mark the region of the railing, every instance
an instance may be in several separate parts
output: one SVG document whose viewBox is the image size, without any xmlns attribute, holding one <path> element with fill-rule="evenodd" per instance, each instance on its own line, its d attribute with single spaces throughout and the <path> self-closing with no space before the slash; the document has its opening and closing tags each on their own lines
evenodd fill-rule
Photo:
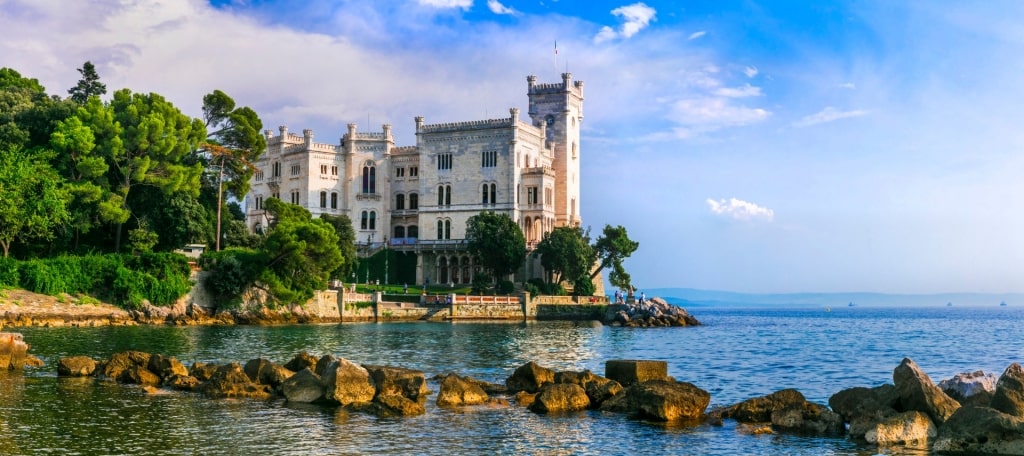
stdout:
<svg viewBox="0 0 1024 456">
<path fill-rule="evenodd" d="M 371 193 L 356 193 L 356 199 L 360 201 L 381 201 L 382 197 L 381 194 Z"/>
<path fill-rule="evenodd" d="M 463 295 L 456 295 L 453 302 L 455 304 L 469 304 L 492 305 L 498 305 L 519 304 L 519 298 L 514 296 L 485 296 Z"/>
</svg>

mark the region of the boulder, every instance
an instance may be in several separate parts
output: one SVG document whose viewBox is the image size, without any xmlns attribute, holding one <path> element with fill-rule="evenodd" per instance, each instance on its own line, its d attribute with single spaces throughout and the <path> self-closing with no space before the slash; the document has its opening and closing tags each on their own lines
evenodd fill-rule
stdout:
<svg viewBox="0 0 1024 456">
<path fill-rule="evenodd" d="M 602 404 L 600 410 L 605 411 L 623 413 L 642 418 L 648 418 L 663 421 L 692 421 L 701 419 L 710 400 L 710 394 L 690 383 L 659 380 L 654 380 L 629 386 L 624 392 L 609 399 Z"/>
<path fill-rule="evenodd" d="M 147 368 L 162 379 L 165 379 L 174 375 L 185 376 L 189 375 L 188 369 L 180 362 L 176 358 L 163 356 L 158 354 L 155 354 L 150 357 Z"/>
<path fill-rule="evenodd" d="M 329 354 L 323 356 L 317 360 L 314 369 L 313 367 L 314 372 L 323 377 L 326 370 L 332 363 L 339 359 Z"/>
<path fill-rule="evenodd" d="M 368 411 L 380 417 L 405 417 L 422 415 L 426 412 L 423 404 L 419 401 L 415 401 L 401 395 L 383 395 L 376 398 L 373 402 Z"/>
<path fill-rule="evenodd" d="M 378 396 L 385 396 L 396 395 L 404 397 L 416 402 L 428 394 L 425 374 L 421 371 L 397 367 L 379 366 L 372 366 L 364 365 L 363 367 L 367 370 L 374 385 Z"/>
<path fill-rule="evenodd" d="M 529 393 L 524 391 L 520 391 L 515 394 L 513 398 L 516 404 L 524 407 L 528 407 L 532 405 L 536 400 L 538 393 Z"/>
<path fill-rule="evenodd" d="M 324 396 L 325 390 L 320 376 L 316 375 L 308 366 L 288 378 L 281 385 L 281 392 L 289 402 L 306 403 L 312 403 L 322 400 Z"/>
<path fill-rule="evenodd" d="M 41 359 L 31 354 L 26 354 L 26 356 L 23 364 L 25 368 L 26 367 L 41 367 L 45 365 L 45 362 Z"/>
<path fill-rule="evenodd" d="M 481 387 L 485 393 L 489 395 L 504 394 L 508 394 L 509 390 L 507 386 L 502 384 L 486 382 L 486 381 L 476 379 L 469 376 L 463 376 L 462 379 L 466 381 L 477 385 Z"/>
<path fill-rule="evenodd" d="M 144 367 L 136 365 L 132 365 L 121 373 L 116 379 L 120 383 L 143 385 L 144 386 L 156 386 L 160 384 L 161 380 L 159 376 Z"/>
<path fill-rule="evenodd" d="M 261 358 L 251 360 L 246 363 L 243 369 L 252 381 L 262 384 L 267 385 L 276 390 L 285 380 L 295 374 L 286 368 L 271 361 Z"/>
<path fill-rule="evenodd" d="M 1024 420 L 989 407 L 965 406 L 956 411 L 939 429 L 932 450 L 938 452 L 968 454 L 992 454 L 1019 455 L 1024 454 Z"/>
<path fill-rule="evenodd" d="M 315 372 L 317 362 L 317 358 L 305 351 L 298 354 L 285 364 L 284 367 L 294 372 L 298 372 L 308 367 Z"/>
<path fill-rule="evenodd" d="M 991 373 L 986 373 L 980 370 L 973 372 L 966 372 L 957 374 L 952 378 L 940 381 L 937 386 L 953 399 L 959 402 L 963 405 L 971 404 L 982 405 L 988 405 L 996 388 L 998 378 Z"/>
<path fill-rule="evenodd" d="M 202 382 L 209 381 L 217 370 L 219 366 L 214 364 L 195 362 L 189 370 L 189 375 L 194 377 Z"/>
<path fill-rule="evenodd" d="M 992 408 L 1006 414 L 1020 418 L 1024 418 L 1024 369 L 1019 363 L 1012 363 L 999 378 L 990 404 Z"/>
<path fill-rule="evenodd" d="M 584 388 L 589 399 L 592 407 L 597 407 L 607 399 L 621 392 L 623 388 L 618 382 L 597 375 L 588 370 L 581 371 L 583 372 L 571 371 L 557 372 L 555 376 L 555 384 L 565 383 L 578 385 Z"/>
<path fill-rule="evenodd" d="M 539 413 L 555 413 L 579 411 L 587 409 L 590 405 L 590 401 L 584 389 L 577 384 L 569 383 L 554 383 L 542 387 L 530 408 L 533 411 Z"/>
<path fill-rule="evenodd" d="M 239 363 L 235 362 L 218 367 L 209 380 L 202 384 L 198 389 L 207 396 L 213 398 L 242 398 L 265 399 L 270 397 L 269 386 L 256 384 L 247 376 Z"/>
<path fill-rule="evenodd" d="M 184 375 L 179 375 L 175 374 L 163 379 L 162 386 L 182 391 L 195 391 L 200 384 L 200 381 L 195 377 Z"/>
<path fill-rule="evenodd" d="M 113 380 L 118 379 L 124 371 L 133 366 L 138 366 L 147 368 L 151 354 L 138 351 L 125 351 L 116 353 L 97 370 L 97 375 Z"/>
<path fill-rule="evenodd" d="M 262 368 L 272 363 L 270 361 L 263 358 L 257 358 L 247 361 L 243 367 L 243 370 L 252 382 L 259 382 L 259 375 Z"/>
<path fill-rule="evenodd" d="M 883 419 L 865 433 L 864 437 L 867 442 L 880 445 L 900 445 L 923 446 L 937 436 L 937 428 L 927 414 L 917 411 L 908 411 Z"/>
<path fill-rule="evenodd" d="M 545 385 L 554 382 L 554 371 L 543 367 L 531 361 L 516 369 L 516 370 L 505 382 L 509 391 L 519 392 L 517 391 L 537 392 Z"/>
<path fill-rule="evenodd" d="M 936 425 L 940 426 L 961 406 L 933 383 L 929 376 L 922 371 L 910 358 L 904 358 L 900 365 L 895 368 L 893 374 L 894 384 L 899 397 L 899 410 L 906 411 L 920 411 L 926 413 Z"/>
<path fill-rule="evenodd" d="M 651 380 L 668 380 L 667 367 L 667 362 L 663 361 L 649 360 L 608 360 L 605 365 L 605 377 L 616 381 L 625 387 L 635 384 L 645 382 Z"/>
<path fill-rule="evenodd" d="M 65 377 L 85 377 L 93 375 L 97 366 L 97 362 L 91 358 L 84 356 L 76 356 L 72 357 L 66 357 L 58 359 L 57 370 L 58 376 Z"/>
<path fill-rule="evenodd" d="M 768 395 L 749 399 L 727 408 L 721 415 L 725 418 L 732 418 L 739 422 L 745 423 L 764 422 L 772 422 L 772 413 L 792 406 L 801 406 L 807 401 L 802 393 L 794 389 L 784 389 Z"/>
<path fill-rule="evenodd" d="M 770 421 L 775 428 L 794 433 L 816 435 L 831 435 L 840 436 L 845 433 L 845 426 L 841 416 L 822 405 L 806 401 L 802 403 L 787 406 L 772 412 Z"/>
<path fill-rule="evenodd" d="M 480 386 L 474 383 L 467 381 L 455 374 L 449 374 L 442 382 L 440 386 L 440 391 L 436 400 L 437 405 L 444 407 L 476 405 L 483 404 L 488 400 L 489 396 Z"/>
<path fill-rule="evenodd" d="M 376 396 L 376 390 L 366 369 L 345 359 L 341 358 L 331 362 L 324 370 L 324 374 L 321 376 L 325 391 L 324 397 L 326 401 L 344 406 L 369 402 Z"/>
<path fill-rule="evenodd" d="M 852 437 L 863 438 L 866 432 L 882 420 L 898 413 L 895 408 L 900 400 L 894 385 L 886 384 L 874 388 L 856 387 L 843 390 L 830 397 L 829 404 L 833 411 L 841 415 L 845 421 L 850 423 L 849 432 Z"/>
<path fill-rule="evenodd" d="M 20 370 L 24 367 L 27 354 L 29 348 L 28 344 L 23 341 L 23 337 L 21 333 L 0 332 L 0 370 Z"/>
</svg>

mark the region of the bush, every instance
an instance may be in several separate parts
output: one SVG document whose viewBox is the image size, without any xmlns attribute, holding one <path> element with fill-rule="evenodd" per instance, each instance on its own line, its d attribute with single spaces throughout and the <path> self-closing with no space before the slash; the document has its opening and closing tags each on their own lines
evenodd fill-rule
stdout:
<svg viewBox="0 0 1024 456">
<path fill-rule="evenodd" d="M 17 287 L 20 282 L 20 276 L 18 270 L 19 262 L 13 259 L 4 257 L 0 257 L 0 287 Z"/>
<path fill-rule="evenodd" d="M 501 295 L 506 295 L 514 293 L 515 289 L 515 286 L 513 282 L 508 280 L 503 280 L 498 282 L 496 289 L 496 294 Z"/>
<path fill-rule="evenodd" d="M 477 272 L 473 277 L 472 283 L 471 294 L 480 295 L 486 294 L 490 288 L 491 280 L 489 275 L 483 272 Z"/>
<path fill-rule="evenodd" d="M 236 308 L 241 304 L 241 295 L 254 284 L 261 273 L 266 262 L 265 255 L 253 250 L 240 248 L 230 248 L 217 252 L 205 252 L 200 259 L 200 264 L 209 274 L 205 280 L 206 287 L 213 295 L 219 307 Z"/>
</svg>

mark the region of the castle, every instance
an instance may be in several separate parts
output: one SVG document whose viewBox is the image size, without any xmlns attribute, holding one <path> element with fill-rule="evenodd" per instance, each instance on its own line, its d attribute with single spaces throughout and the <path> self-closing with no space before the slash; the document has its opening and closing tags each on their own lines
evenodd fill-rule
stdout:
<svg viewBox="0 0 1024 456">
<path fill-rule="evenodd" d="M 416 146 L 395 146 L 390 124 L 383 124 L 381 132 L 359 132 L 352 122 L 338 144 L 314 143 L 312 130 L 304 130 L 302 137 L 291 133 L 282 125 L 278 137 L 266 129 L 267 150 L 258 161 L 246 202 L 248 227 L 258 232 L 268 223 L 262 202 L 271 197 L 305 207 L 317 218 L 320 214 L 347 215 L 352 221 L 358 243 L 366 254 L 385 247 L 416 254 L 415 283 L 470 283 L 479 268 L 466 250 L 465 236 L 467 219 L 483 211 L 507 214 L 519 224 L 531 248 L 555 227 L 580 224 L 580 125 L 582 121 L 583 81 L 573 81 L 571 73 L 563 73 L 561 83 L 540 84 L 535 76 L 528 76 L 528 119 L 521 118 L 519 108 L 511 108 L 509 118 L 428 125 L 423 117 L 416 117 Z M 524 278 L 540 277 L 541 269 L 536 259 L 528 259 L 523 269 Z"/>
</svg>

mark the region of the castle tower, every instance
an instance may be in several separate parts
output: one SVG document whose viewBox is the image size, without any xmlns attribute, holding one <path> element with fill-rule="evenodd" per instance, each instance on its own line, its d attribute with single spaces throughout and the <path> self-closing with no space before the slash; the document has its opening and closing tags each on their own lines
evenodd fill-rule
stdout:
<svg viewBox="0 0 1024 456">
<path fill-rule="evenodd" d="M 538 84 L 536 76 L 528 76 L 529 115 L 534 125 L 545 128 L 547 147 L 553 150 L 554 156 L 552 167 L 556 175 L 556 184 L 554 197 L 556 221 L 557 226 L 581 224 L 580 209 L 580 150 L 580 131 L 582 119 L 583 81 L 572 81 L 572 73 L 562 73 L 562 83 L 546 84 Z"/>
</svg>

